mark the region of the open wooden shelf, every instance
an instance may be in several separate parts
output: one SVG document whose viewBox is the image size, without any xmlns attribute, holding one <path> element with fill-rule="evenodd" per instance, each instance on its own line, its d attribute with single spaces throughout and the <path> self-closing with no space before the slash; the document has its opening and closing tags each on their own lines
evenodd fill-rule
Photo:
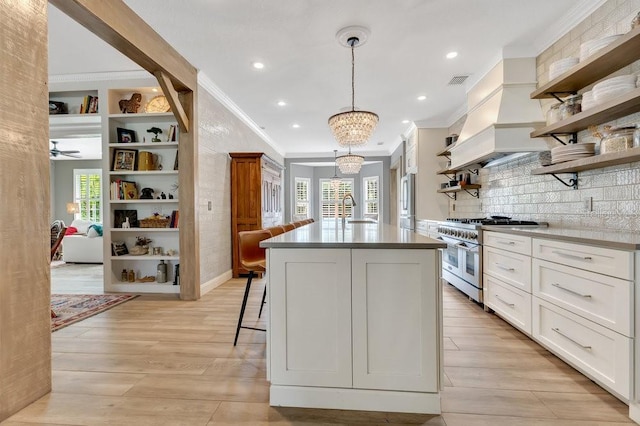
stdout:
<svg viewBox="0 0 640 426">
<path fill-rule="evenodd" d="M 450 146 L 448 147 L 442 151 L 436 154 L 436 156 L 450 156 L 451 154 L 450 149 L 449 151 Z"/>
<path fill-rule="evenodd" d="M 533 175 L 555 174 L 562 173 L 572 173 L 617 165 L 640 161 L 640 147 L 629 149 L 622 151 L 598 155 L 591 157 L 575 160 L 539 168 L 532 170 Z"/>
<path fill-rule="evenodd" d="M 640 58 L 640 27 L 637 27 L 609 45 L 601 49 L 563 74 L 539 88 L 530 95 L 531 99 L 553 98 L 553 93 L 560 94 L 574 93 L 587 86 L 634 62 Z"/>
<path fill-rule="evenodd" d="M 474 184 L 470 184 L 468 185 L 458 186 L 440 189 L 436 191 L 439 193 L 450 193 L 459 192 L 467 190 L 476 190 L 481 188 L 481 185 Z"/>
<path fill-rule="evenodd" d="M 555 134 L 566 134 L 575 133 L 588 128 L 589 126 L 607 122 L 640 111 L 640 87 L 628 93 L 593 107 L 587 110 L 555 123 L 537 130 L 530 134 L 531 138 L 546 137 Z"/>
</svg>

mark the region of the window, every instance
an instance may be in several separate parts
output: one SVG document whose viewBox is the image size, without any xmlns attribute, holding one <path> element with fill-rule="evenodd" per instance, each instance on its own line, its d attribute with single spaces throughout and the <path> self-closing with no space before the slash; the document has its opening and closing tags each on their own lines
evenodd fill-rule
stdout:
<svg viewBox="0 0 640 426">
<path fill-rule="evenodd" d="M 94 222 L 101 222 L 102 214 L 102 205 L 101 201 L 102 185 L 101 181 L 102 175 L 101 169 L 74 169 L 74 188 L 73 192 L 74 202 L 79 204 L 80 208 L 79 213 L 74 214 L 74 219 L 90 220 Z"/>
<path fill-rule="evenodd" d="M 377 220 L 379 219 L 379 176 L 374 176 L 372 177 L 367 177 L 363 178 L 364 198 L 364 217 L 371 218 Z"/>
<path fill-rule="evenodd" d="M 310 178 L 303 178 L 295 177 L 295 197 L 294 216 L 294 220 L 300 220 L 305 219 L 310 217 Z"/>
<path fill-rule="evenodd" d="M 321 206 L 321 218 L 327 218 L 342 217 L 342 199 L 346 193 L 353 193 L 353 179 L 344 179 L 341 181 L 337 191 L 332 187 L 331 179 L 320 179 L 321 194 L 320 198 Z M 352 210 L 351 201 L 349 200 L 345 202 L 346 217 L 352 217 Z"/>
</svg>

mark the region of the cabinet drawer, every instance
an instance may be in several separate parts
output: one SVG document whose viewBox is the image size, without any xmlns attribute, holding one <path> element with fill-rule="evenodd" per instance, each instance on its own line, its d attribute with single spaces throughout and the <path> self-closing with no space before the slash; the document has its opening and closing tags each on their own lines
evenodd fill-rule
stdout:
<svg viewBox="0 0 640 426">
<path fill-rule="evenodd" d="M 628 280 L 633 280 L 633 253 L 625 251 L 558 241 L 533 238 L 533 256 L 539 258 L 550 261 Z"/>
<path fill-rule="evenodd" d="M 489 246 L 514 252 L 530 256 L 532 251 L 531 246 L 531 239 L 530 237 L 490 231 L 482 232 L 484 246 Z"/>
<path fill-rule="evenodd" d="M 533 326 L 532 330 L 534 339 L 582 372 L 603 386 L 625 399 L 629 399 L 631 382 L 632 340 L 543 300 L 533 296 L 532 306 L 533 310 Z"/>
<path fill-rule="evenodd" d="M 633 283 L 619 279 L 557 264 L 534 258 L 532 277 L 533 294 L 570 311 L 629 337 L 633 337 L 633 317 L 632 313 L 633 299 Z"/>
<path fill-rule="evenodd" d="M 484 293 L 484 303 L 503 319 L 530 336 L 531 334 L 531 295 L 525 292 L 500 281 L 497 279 L 485 274 L 483 283 Z"/>
<path fill-rule="evenodd" d="M 531 258 L 522 254 L 514 253 L 508 251 L 485 246 L 483 249 L 483 264 L 484 272 L 507 283 L 528 293 L 531 293 Z"/>
</svg>

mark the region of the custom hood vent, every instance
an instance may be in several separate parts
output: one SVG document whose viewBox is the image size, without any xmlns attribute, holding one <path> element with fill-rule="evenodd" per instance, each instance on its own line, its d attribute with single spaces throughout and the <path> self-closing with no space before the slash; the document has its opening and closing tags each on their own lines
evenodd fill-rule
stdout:
<svg viewBox="0 0 640 426">
<path fill-rule="evenodd" d="M 536 89 L 536 58 L 518 58 L 516 59 L 504 59 L 499 63 L 468 92 L 467 104 L 468 106 L 467 117 L 457 142 L 451 148 L 451 167 L 459 168 L 474 164 L 483 165 L 490 161 L 512 153 L 543 151 L 548 149 L 544 139 L 531 139 L 529 135 L 535 129 L 545 125 L 539 101 L 530 99 L 530 93 Z"/>
</svg>

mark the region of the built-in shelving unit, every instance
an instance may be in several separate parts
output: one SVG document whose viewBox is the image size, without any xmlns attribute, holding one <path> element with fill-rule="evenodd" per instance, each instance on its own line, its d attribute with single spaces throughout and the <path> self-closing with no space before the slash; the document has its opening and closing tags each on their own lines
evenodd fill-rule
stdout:
<svg viewBox="0 0 640 426">
<path fill-rule="evenodd" d="M 161 228 L 149 228 L 141 227 L 121 228 L 115 223 L 116 215 L 129 217 L 134 214 L 138 221 L 152 216 L 156 213 L 165 217 L 175 217 L 178 207 L 178 163 L 179 137 L 176 120 L 172 112 L 152 113 L 142 112 L 149 99 L 162 94 L 149 87 L 135 87 L 108 90 L 107 109 L 107 123 L 103 145 L 106 158 L 103 162 L 108 180 L 105 185 L 109 219 L 104 234 L 110 250 L 113 242 L 124 243 L 129 251 L 134 247 L 137 237 L 145 237 L 151 240 L 148 251 L 153 254 L 153 248 L 160 248 L 162 255 L 147 254 L 141 255 L 124 254 L 115 256 L 112 250 L 105 258 L 105 287 L 107 291 L 130 292 L 179 293 L 180 286 L 174 284 L 176 266 L 180 263 L 178 226 Z M 167 283 L 121 281 L 122 271 L 134 270 L 137 280 L 146 277 L 156 277 L 157 265 L 161 260 L 167 264 Z M 138 113 L 121 113 L 118 101 L 131 99 L 133 93 L 140 93 L 142 97 Z M 113 195 L 110 190 L 113 183 L 120 185 L 136 185 L 131 195 L 125 188 Z M 121 151 L 133 153 L 134 163 L 128 158 L 126 164 L 122 162 Z M 151 190 L 153 198 L 138 199 L 143 188 Z M 119 170 L 114 170 L 114 157 L 118 158 Z M 159 128 L 161 133 L 148 132 L 153 127 Z M 166 198 L 159 198 L 163 192 Z M 148 161 L 142 162 L 143 155 Z M 157 137 L 160 141 L 151 141 Z"/>
<path fill-rule="evenodd" d="M 539 88 L 531 94 L 531 99 L 558 98 L 562 95 L 576 93 L 583 88 L 640 59 L 640 27 L 637 27 L 558 77 Z M 531 138 L 544 137 L 553 137 L 557 139 L 557 135 L 572 135 L 571 142 L 577 142 L 577 132 L 587 129 L 590 125 L 599 125 L 640 111 L 640 88 L 625 94 L 531 133 Z M 550 174 L 564 185 L 577 190 L 578 184 L 577 172 L 633 162 L 640 161 L 640 148 L 590 157 L 539 168 L 532 171 L 534 175 Z M 556 174 L 573 173 L 568 184 Z"/>
</svg>

